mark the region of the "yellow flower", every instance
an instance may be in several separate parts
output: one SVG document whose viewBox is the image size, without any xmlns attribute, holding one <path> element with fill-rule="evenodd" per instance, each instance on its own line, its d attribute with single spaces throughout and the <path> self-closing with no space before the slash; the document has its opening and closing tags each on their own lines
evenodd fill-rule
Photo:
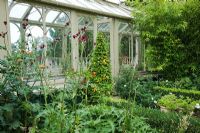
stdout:
<svg viewBox="0 0 200 133">
<path fill-rule="evenodd" d="M 40 65 L 39 66 L 40 69 L 45 69 L 47 67 L 43 64 L 42 64 Z"/>
<path fill-rule="evenodd" d="M 95 88 L 93 88 L 93 92 L 96 92 L 98 90 Z"/>
<path fill-rule="evenodd" d="M 107 63 L 106 59 L 104 59 L 103 62 L 104 65 L 108 64 Z"/>
<path fill-rule="evenodd" d="M 23 61 L 22 59 L 17 59 L 18 64 L 19 63 Z"/>
</svg>

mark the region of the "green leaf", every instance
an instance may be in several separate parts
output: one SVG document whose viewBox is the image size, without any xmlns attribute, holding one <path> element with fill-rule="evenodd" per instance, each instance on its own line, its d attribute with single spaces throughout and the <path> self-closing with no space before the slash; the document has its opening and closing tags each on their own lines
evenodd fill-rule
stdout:
<svg viewBox="0 0 200 133">
<path fill-rule="evenodd" d="M 11 123 L 9 128 L 12 129 L 16 129 L 20 127 L 20 121 L 13 121 L 15 122 Z"/>
<path fill-rule="evenodd" d="M 1 45 L 0 44 L 0 49 L 6 50 L 6 47 Z"/>
<path fill-rule="evenodd" d="M 7 103 L 9 104 L 5 104 L 5 105 L 0 107 L 1 109 L 8 112 L 13 110 L 14 108 L 14 103 Z"/>
</svg>

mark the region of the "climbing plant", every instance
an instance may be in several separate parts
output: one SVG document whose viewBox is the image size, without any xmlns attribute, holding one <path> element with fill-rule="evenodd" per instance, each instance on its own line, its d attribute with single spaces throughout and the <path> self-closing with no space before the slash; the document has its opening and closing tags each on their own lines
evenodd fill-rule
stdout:
<svg viewBox="0 0 200 133">
<path fill-rule="evenodd" d="M 112 87 L 112 86 L 111 67 L 109 58 L 109 54 L 108 45 L 105 39 L 105 37 L 103 33 L 98 33 L 97 38 L 96 45 L 92 54 L 91 61 L 91 63 L 89 67 L 89 72 L 91 76 L 90 75 L 89 82 L 90 84 L 88 90 L 88 95 L 92 102 L 93 102 L 97 100 L 99 96 L 102 96 L 102 94 L 109 95 L 111 91 Z"/>
</svg>

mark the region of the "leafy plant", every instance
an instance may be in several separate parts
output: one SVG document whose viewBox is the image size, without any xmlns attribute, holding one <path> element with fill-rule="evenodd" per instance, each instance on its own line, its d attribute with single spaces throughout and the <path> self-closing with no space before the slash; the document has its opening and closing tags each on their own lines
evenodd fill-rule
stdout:
<svg viewBox="0 0 200 133">
<path fill-rule="evenodd" d="M 171 88 L 178 88 L 192 90 L 198 90 L 200 89 L 199 86 L 199 78 L 195 75 L 191 77 L 182 77 L 179 79 L 174 80 L 176 81 L 168 80 L 163 80 L 159 82 L 159 86 L 161 86 Z"/>
<path fill-rule="evenodd" d="M 133 111 L 133 114 L 140 117 L 141 116 L 145 118 L 145 120 L 152 128 L 156 128 L 159 132 L 170 133 L 172 132 L 177 133 L 178 133 L 179 128 L 178 130 L 177 126 L 178 128 L 180 123 L 180 118 L 182 118 L 182 115 L 172 112 L 164 113 L 166 112 L 161 112 L 161 111 L 157 109 L 143 108 L 145 107 L 136 106 Z M 184 132 L 189 133 L 193 133 L 200 132 L 200 120 L 196 118 L 191 117 L 190 119 L 189 117 L 189 125 L 186 131 Z"/>
<path fill-rule="evenodd" d="M 119 96 L 120 96 L 127 99 L 129 98 L 136 101 L 138 103 L 136 104 L 141 104 L 142 106 L 149 107 L 156 107 L 156 104 L 153 102 L 157 101 L 157 99 L 161 97 L 160 94 L 161 93 L 155 93 L 155 90 L 154 92 L 153 87 L 157 85 L 157 82 L 152 80 L 152 78 L 151 76 L 143 77 L 130 66 L 126 66 L 125 64 L 120 70 L 120 72 L 118 78 L 116 78 L 115 82 L 115 90 Z"/>
<path fill-rule="evenodd" d="M 85 132 L 98 132 L 96 133 L 104 132 L 106 133 L 115 132 L 155 132 L 155 130 L 153 130 L 144 122 L 142 118 L 136 116 L 132 116 L 129 120 L 129 123 L 131 128 L 127 128 L 126 129 L 125 122 L 124 110 L 118 109 L 116 108 L 103 105 L 97 105 L 93 106 L 94 105 L 85 107 L 79 109 L 75 112 L 73 112 L 68 114 L 69 116 L 67 122 L 68 120 L 67 126 L 68 124 L 68 131 Z M 76 123 L 75 127 L 70 125 L 75 122 Z M 76 115 L 73 113 L 76 113 L 77 117 L 73 116 Z"/>
<path fill-rule="evenodd" d="M 119 75 L 116 79 L 115 82 L 115 91 L 121 96 L 125 98 L 133 98 L 138 88 L 142 87 L 141 86 L 137 80 L 136 75 L 135 77 L 136 73 L 135 70 L 131 67 L 127 65 L 125 65 L 121 67 Z"/>
<path fill-rule="evenodd" d="M 66 109 L 65 101 L 66 96 L 64 91 L 60 91 L 54 98 L 53 96 L 53 102 L 46 105 L 45 105 L 44 109 L 40 111 L 40 113 L 36 116 L 34 121 L 35 121 L 33 126 L 31 129 L 31 133 L 39 132 L 43 133 L 50 132 L 58 132 L 63 133 L 67 131 L 66 126 L 66 119 L 67 121 L 66 114 L 67 110 Z"/>
<path fill-rule="evenodd" d="M 177 111 L 185 113 L 189 113 L 188 114 L 192 112 L 193 111 L 195 106 L 199 101 L 194 101 L 189 98 L 180 97 L 180 98 L 177 97 L 173 94 L 168 94 L 170 95 L 166 95 L 162 97 L 160 97 L 162 98 L 158 100 L 158 104 L 161 106 L 163 106 L 172 111 Z"/>
<path fill-rule="evenodd" d="M 89 81 L 89 86 L 87 90 L 87 94 L 89 99 L 90 99 L 90 102 L 97 102 L 98 98 L 101 95 L 110 95 L 112 88 L 112 83 L 111 68 L 109 56 L 108 45 L 106 42 L 105 38 L 103 33 L 99 32 L 97 36 L 97 40 L 96 45 L 92 54 L 91 61 L 91 63 L 88 70 L 90 74 Z"/>
<path fill-rule="evenodd" d="M 28 66 L 35 67 L 38 65 L 32 63 L 34 59 L 33 55 L 27 51 L 23 50 L 20 51 L 22 52 L 15 53 L 15 52 L 10 55 L 6 55 L 8 56 L 4 59 L 0 59 L 0 65 L 1 63 L 0 71 L 2 75 L 0 94 L 1 95 L 0 102 L 1 122 L 0 127 L 1 131 L 11 132 L 28 131 L 28 129 L 32 124 L 35 114 L 37 114 L 40 110 L 40 105 L 37 103 L 33 103 L 29 101 L 32 99 L 33 93 L 31 92 L 35 89 L 34 88 L 28 85 L 27 80 L 24 79 L 30 76 L 26 73 L 30 70 Z"/>
</svg>

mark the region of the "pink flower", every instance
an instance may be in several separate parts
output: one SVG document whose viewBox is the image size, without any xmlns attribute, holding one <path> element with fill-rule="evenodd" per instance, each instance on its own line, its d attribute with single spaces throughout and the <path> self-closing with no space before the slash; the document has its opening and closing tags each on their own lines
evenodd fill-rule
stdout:
<svg viewBox="0 0 200 133">
<path fill-rule="evenodd" d="M 74 40 L 77 36 L 75 35 L 73 35 Z"/>
<path fill-rule="evenodd" d="M 23 19 L 22 23 L 23 29 L 27 29 L 26 28 L 28 25 L 28 21 L 30 20 L 26 19 Z"/>
<path fill-rule="evenodd" d="M 68 21 L 65 25 L 65 26 L 69 26 L 69 22 Z"/>
</svg>

